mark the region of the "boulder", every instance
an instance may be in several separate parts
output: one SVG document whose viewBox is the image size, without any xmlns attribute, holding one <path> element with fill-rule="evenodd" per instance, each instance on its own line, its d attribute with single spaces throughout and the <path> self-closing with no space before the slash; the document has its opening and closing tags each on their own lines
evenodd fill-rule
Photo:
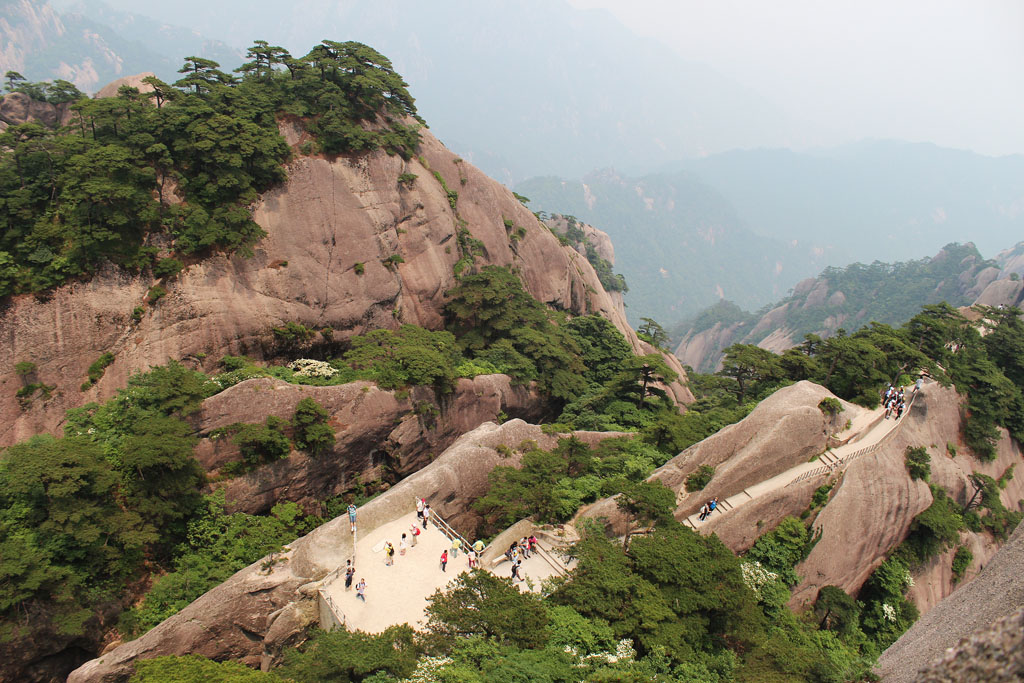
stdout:
<svg viewBox="0 0 1024 683">
<path fill-rule="evenodd" d="M 208 399 L 194 419 L 203 437 L 196 451 L 200 461 L 208 472 L 240 458 L 237 447 L 228 438 L 214 438 L 218 430 L 238 422 L 257 423 L 272 415 L 290 421 L 298 402 L 309 396 L 325 407 L 337 438 L 331 451 L 313 456 L 299 452 L 222 483 L 230 510 L 255 514 L 267 512 L 276 502 L 292 501 L 319 513 L 318 503 L 349 489 L 355 476 L 366 482 L 381 478 L 385 463 L 393 476 L 402 478 L 426 466 L 461 435 L 504 414 L 509 417 L 537 420 L 545 406 L 539 392 L 528 386 L 514 385 L 506 375 L 484 375 L 469 379 L 460 379 L 452 393 L 438 397 L 431 388 L 415 387 L 402 398 L 398 392 L 381 390 L 369 381 L 322 387 L 294 385 L 277 379 L 263 378 L 244 381 Z"/>
<path fill-rule="evenodd" d="M 120 87 L 125 86 L 136 88 L 142 93 L 148 93 L 154 91 L 154 87 L 142 81 L 148 77 L 155 77 L 155 74 L 151 72 L 144 72 L 139 74 L 131 75 L 119 78 L 109 83 L 98 91 L 94 97 L 97 98 L 108 98 L 117 96 Z"/>
</svg>

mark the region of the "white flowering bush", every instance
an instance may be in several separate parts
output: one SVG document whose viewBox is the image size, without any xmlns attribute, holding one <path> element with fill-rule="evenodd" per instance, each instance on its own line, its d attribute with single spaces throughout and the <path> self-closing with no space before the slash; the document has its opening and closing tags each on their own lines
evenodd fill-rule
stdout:
<svg viewBox="0 0 1024 683">
<path fill-rule="evenodd" d="M 896 612 L 894 608 L 888 603 L 882 603 L 882 610 L 884 618 L 889 621 L 895 623 L 896 619 Z"/>
<path fill-rule="evenodd" d="M 404 679 L 402 683 L 435 683 L 439 680 L 438 675 L 442 669 L 453 661 L 450 657 L 442 656 L 430 657 L 432 656 L 426 656 L 419 659 L 415 670 L 410 677 Z"/>
<path fill-rule="evenodd" d="M 778 574 L 769 570 L 761 565 L 760 561 L 750 562 L 741 562 L 741 570 L 744 583 L 757 596 L 759 600 L 762 598 L 762 589 L 766 586 L 778 580 Z"/>
<path fill-rule="evenodd" d="M 296 375 L 301 377 L 329 379 L 339 372 L 327 362 L 310 359 L 298 359 L 287 365 Z"/>
</svg>

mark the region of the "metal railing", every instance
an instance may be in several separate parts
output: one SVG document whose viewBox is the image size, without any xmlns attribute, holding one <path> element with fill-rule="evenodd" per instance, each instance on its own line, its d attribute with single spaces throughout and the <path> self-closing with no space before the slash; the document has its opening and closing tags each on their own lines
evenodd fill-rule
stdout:
<svg viewBox="0 0 1024 683">
<path fill-rule="evenodd" d="M 893 428 L 877 442 L 840 458 L 836 458 L 836 462 L 824 465 L 799 475 L 786 485 L 788 487 L 818 476 L 843 470 L 856 459 L 876 451 L 880 448 L 900 430 L 904 421 L 909 414 L 917 395 L 916 391 L 911 397 L 902 416 L 897 421 Z M 836 457 L 831 450 L 827 450 L 833 457 Z"/>
<path fill-rule="evenodd" d="M 454 541 L 456 538 L 461 542 L 462 548 L 466 551 L 470 550 L 471 544 L 442 518 L 431 509 L 429 521 L 433 523 L 445 536 Z"/>
<path fill-rule="evenodd" d="M 325 630 L 333 630 L 334 627 L 344 628 L 346 625 L 346 619 L 345 615 L 325 589 L 327 584 L 323 584 L 318 590 L 318 595 L 333 617 L 335 623 L 329 624 L 325 627 L 324 620 L 321 615 L 320 622 L 321 628 Z"/>
</svg>

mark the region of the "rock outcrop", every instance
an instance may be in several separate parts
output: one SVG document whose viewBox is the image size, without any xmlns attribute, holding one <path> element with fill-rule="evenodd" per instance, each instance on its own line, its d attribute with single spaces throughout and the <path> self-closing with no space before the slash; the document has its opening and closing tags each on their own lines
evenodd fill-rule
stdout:
<svg viewBox="0 0 1024 683">
<path fill-rule="evenodd" d="M 76 669 L 68 678 L 69 683 L 125 681 L 131 674 L 134 660 L 172 654 L 197 653 L 217 660 L 230 659 L 256 667 L 279 660 L 283 645 L 292 646 L 303 641 L 305 630 L 316 622 L 309 605 L 315 600 L 316 584 L 351 555 L 352 541 L 346 516 L 336 518 L 288 545 L 285 553 L 247 567 L 141 637 L 121 645 Z M 461 437 L 435 461 L 359 509 L 359 525 L 364 532 L 412 512 L 417 497 L 426 497 L 433 510 L 458 529 L 468 531 L 474 527 L 477 519 L 470 506 L 473 500 L 487 491 L 487 474 L 497 465 L 516 465 L 521 454 L 503 455 L 496 450 L 502 444 L 513 449 L 525 440 L 534 440 L 541 448 L 552 448 L 559 437 L 545 434 L 539 427 L 515 419 L 500 425 L 487 423 Z M 575 434 L 590 445 L 622 434 L 581 432 Z"/>
<path fill-rule="evenodd" d="M 15 296 L 0 314 L 0 341 L 8 351 L 0 361 L 0 445 L 59 429 L 66 409 L 111 396 L 130 374 L 168 360 L 189 358 L 210 366 L 225 352 L 263 357 L 276 353 L 271 327 L 290 321 L 317 328 L 332 327 L 338 339 L 370 330 L 411 323 L 435 330 L 443 326 L 444 294 L 456 284 L 453 266 L 460 257 L 457 234 L 461 222 L 482 248 L 476 263 L 513 266 L 533 297 L 552 306 L 578 314 L 599 313 L 614 322 L 639 353 L 644 348 L 626 322 L 621 305 L 603 290 L 591 265 L 571 247 L 563 247 L 509 191 L 451 153 L 425 130 L 419 157 L 407 161 L 380 151 L 353 158 L 298 157 L 288 165 L 288 181 L 263 195 L 254 209 L 254 218 L 269 233 L 255 248 L 253 257 L 216 255 L 193 264 L 164 286 L 169 292 L 136 323 L 131 312 L 142 303 L 153 280 L 110 268 L 86 282 L 71 283 L 44 294 Z M 19 361 L 35 362 L 39 381 L 54 387 L 48 399 L 39 398 L 24 408 L 14 396 L 20 384 L 12 368 Z M 79 390 L 89 365 L 105 351 L 116 356 L 101 380 L 85 392 Z M 504 224 L 506 218 L 525 229 L 525 237 L 511 241 Z M 455 212 L 436 173 L 459 194 Z M 679 401 L 693 400 L 681 382 L 672 389 Z M 297 130 L 283 123 L 285 137 L 298 144 Z M 397 182 L 403 172 L 417 175 L 412 185 Z M 395 265 L 385 263 L 395 253 L 405 260 Z"/>
<path fill-rule="evenodd" d="M 206 400 L 194 419 L 202 438 L 196 454 L 207 472 L 239 459 L 238 448 L 227 438 L 209 438 L 220 429 L 239 422 L 263 422 L 269 415 L 290 421 L 297 402 L 308 396 L 326 408 L 337 438 L 331 451 L 314 456 L 294 451 L 287 457 L 222 483 L 230 511 L 264 513 L 279 501 L 292 501 L 319 513 L 318 503 L 350 489 L 356 475 L 365 483 L 381 479 L 385 465 L 390 475 L 400 479 L 424 467 L 462 435 L 489 421 L 496 421 L 500 415 L 537 421 L 545 404 L 539 394 L 529 386 L 514 386 L 506 375 L 485 375 L 459 381 L 453 393 L 438 397 L 433 390 L 419 386 L 403 394 L 382 390 L 369 381 L 322 387 L 295 385 L 269 378 L 247 380 Z"/>
<path fill-rule="evenodd" d="M 875 669 L 886 683 L 908 683 L 912 681 L 988 681 L 1019 680 L 1021 665 L 1019 644 L 1013 649 L 1004 649 L 1014 641 L 998 634 L 1015 632 L 1004 628 L 1020 616 L 1013 617 L 1024 603 L 1024 580 L 1019 569 L 1024 565 L 1024 526 L 1020 526 L 974 580 L 962 587 L 927 613 L 882 654 Z M 957 677 L 959 671 L 999 671 L 1000 661 L 1017 668 L 1018 678 L 985 678 L 979 672 L 978 676 Z M 981 659 L 969 656 L 972 651 L 989 653 Z M 961 644 L 957 651 L 947 651 L 968 636 L 970 641 Z M 994 627 L 989 634 L 971 635 L 990 627 Z M 1007 616 L 1010 620 L 1005 623 L 996 623 Z M 1019 640 L 1020 632 L 1018 625 L 1015 635 Z"/>
<path fill-rule="evenodd" d="M 779 390 L 764 400 L 744 419 L 693 445 L 660 467 L 649 477 L 649 481 L 659 481 L 677 493 L 675 517 L 681 520 L 698 511 L 703 502 L 714 496 L 722 499 L 741 492 L 748 486 L 770 478 L 799 464 L 807 462 L 825 450 L 831 436 L 839 431 L 847 419 L 855 419 L 862 409 L 842 401 L 844 410 L 836 417 L 826 417 L 818 407 L 819 401 L 833 395 L 819 385 L 804 381 Z M 754 506 L 762 516 L 749 528 L 742 521 L 735 527 L 723 517 L 714 529 L 733 551 L 743 551 L 757 538 L 749 533 L 768 523 L 767 530 L 792 511 L 794 504 L 805 510 L 810 496 L 799 488 L 786 494 L 788 502 L 780 504 L 776 515 L 769 515 L 766 508 Z M 613 499 L 604 499 L 584 508 L 578 515 L 595 518 L 605 517 L 614 531 L 622 535 L 626 531 L 625 520 Z M 705 488 L 699 492 L 687 493 L 685 479 L 702 465 L 715 466 L 715 474 Z"/>
<path fill-rule="evenodd" d="M 904 465 L 906 447 L 926 446 L 931 457 L 931 482 L 945 489 L 956 502 L 965 506 L 974 490 L 968 478 L 971 473 L 980 472 L 998 479 L 1009 465 L 1022 462 L 1021 449 L 1004 432 L 997 446 L 997 459 L 986 464 L 965 453 L 953 459 L 947 452 L 947 444 L 956 445 L 961 453 L 966 449 L 960 439 L 961 399 L 953 389 L 930 383 L 925 385 L 904 419 L 901 429 L 876 452 L 853 462 L 836 485 L 832 498 L 813 523 L 822 536 L 805 561 L 795 568 L 803 580 L 793 592 L 792 606 L 796 607 L 814 601 L 821 586 L 836 585 L 854 594 L 870 574 L 906 536 L 913 518 L 932 504 L 933 499 L 927 483 L 911 480 Z M 919 571 L 923 586 L 911 596 L 922 600 L 917 605 L 923 613 L 958 587 L 952 582 L 947 563 L 939 570 L 937 560 Z M 1002 493 L 1004 504 L 1015 510 L 1024 493 L 1024 484 L 1014 478 Z M 971 534 L 965 534 L 964 542 L 978 548 L 981 561 L 992 553 L 983 537 L 970 542 Z"/>
<path fill-rule="evenodd" d="M 29 123 L 38 123 L 49 128 L 54 128 L 66 124 L 70 121 L 72 113 L 68 104 L 62 104 L 56 105 L 32 99 L 24 93 L 14 92 L 0 98 L 0 131 L 6 130 L 8 126 Z"/>
</svg>

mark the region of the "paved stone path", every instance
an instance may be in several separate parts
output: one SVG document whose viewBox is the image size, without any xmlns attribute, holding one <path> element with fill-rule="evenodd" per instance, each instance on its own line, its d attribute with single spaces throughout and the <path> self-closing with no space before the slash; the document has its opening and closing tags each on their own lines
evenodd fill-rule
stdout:
<svg viewBox="0 0 1024 683">
<path fill-rule="evenodd" d="M 861 436 L 834 449 L 828 449 L 818 458 L 810 462 L 801 464 L 747 488 L 741 492 L 720 501 L 716 510 L 703 523 L 699 518 L 699 513 L 692 514 L 682 522 L 697 530 L 714 517 L 728 512 L 766 494 L 785 487 L 798 480 L 840 472 L 854 459 L 876 447 L 897 429 L 910 412 L 915 397 L 908 392 L 908 401 L 901 418 L 897 421 L 894 416 L 884 420 L 884 409 L 880 407 L 873 411 L 864 411 L 850 427 L 852 432 L 864 431 Z"/>
</svg>

